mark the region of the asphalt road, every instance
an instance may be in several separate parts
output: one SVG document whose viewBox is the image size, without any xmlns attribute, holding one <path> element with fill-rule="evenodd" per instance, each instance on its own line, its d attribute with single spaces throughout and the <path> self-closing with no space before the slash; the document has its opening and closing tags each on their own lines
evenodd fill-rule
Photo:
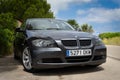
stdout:
<svg viewBox="0 0 120 80">
<path fill-rule="evenodd" d="M 41 70 L 39 70 L 34 73 L 29 73 L 24 71 L 22 66 L 19 62 L 14 60 L 13 57 L 10 56 L 5 58 L 0 58 L 0 80 L 120 80 L 120 46 L 107 46 L 108 55 L 107 62 L 96 68 L 82 67 L 72 67 L 60 69 Z"/>
</svg>

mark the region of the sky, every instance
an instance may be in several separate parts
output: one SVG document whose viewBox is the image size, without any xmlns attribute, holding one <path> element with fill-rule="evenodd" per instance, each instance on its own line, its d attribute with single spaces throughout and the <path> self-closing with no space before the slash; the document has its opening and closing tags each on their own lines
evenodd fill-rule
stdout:
<svg viewBox="0 0 120 80">
<path fill-rule="evenodd" d="M 51 4 L 51 9 L 53 12 L 56 18 L 59 19 L 66 20 L 71 19 L 75 19 L 78 23 L 79 25 L 86 24 L 86 23 L 93 26 L 93 28 L 95 32 L 95 34 L 98 34 L 106 32 L 120 32 L 120 0 L 47 0 L 48 3 Z"/>
</svg>

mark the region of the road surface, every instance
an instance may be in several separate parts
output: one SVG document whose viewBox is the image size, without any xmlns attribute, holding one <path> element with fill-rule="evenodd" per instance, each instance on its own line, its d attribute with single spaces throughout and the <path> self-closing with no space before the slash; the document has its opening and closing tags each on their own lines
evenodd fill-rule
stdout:
<svg viewBox="0 0 120 80">
<path fill-rule="evenodd" d="M 107 46 L 108 57 L 107 58 L 107 62 L 96 68 L 82 67 L 72 67 L 60 69 L 41 70 L 39 70 L 34 73 L 29 73 L 24 71 L 22 66 L 19 62 L 14 60 L 13 57 L 0 58 L 0 80 L 120 80 L 120 46 Z"/>
</svg>

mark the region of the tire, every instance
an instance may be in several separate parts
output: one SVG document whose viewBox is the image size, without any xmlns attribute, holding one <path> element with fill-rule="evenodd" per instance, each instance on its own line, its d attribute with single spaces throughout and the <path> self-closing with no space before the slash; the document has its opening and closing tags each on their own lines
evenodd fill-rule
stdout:
<svg viewBox="0 0 120 80">
<path fill-rule="evenodd" d="M 22 54 L 22 63 L 25 71 L 30 72 L 32 72 L 33 71 L 32 64 L 31 65 L 32 61 L 30 51 L 28 47 L 25 47 Z"/>
</svg>

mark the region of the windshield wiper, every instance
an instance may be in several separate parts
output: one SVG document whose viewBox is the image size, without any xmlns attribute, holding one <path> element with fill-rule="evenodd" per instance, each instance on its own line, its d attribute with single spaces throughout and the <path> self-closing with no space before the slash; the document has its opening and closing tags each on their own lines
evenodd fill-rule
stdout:
<svg viewBox="0 0 120 80">
<path fill-rule="evenodd" d="M 44 30 L 42 29 L 27 29 L 30 30 Z"/>
<path fill-rule="evenodd" d="M 63 30 L 60 28 L 48 28 L 45 30 Z"/>
</svg>

